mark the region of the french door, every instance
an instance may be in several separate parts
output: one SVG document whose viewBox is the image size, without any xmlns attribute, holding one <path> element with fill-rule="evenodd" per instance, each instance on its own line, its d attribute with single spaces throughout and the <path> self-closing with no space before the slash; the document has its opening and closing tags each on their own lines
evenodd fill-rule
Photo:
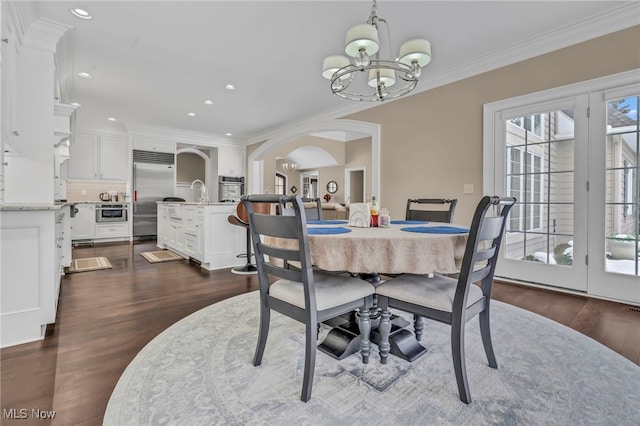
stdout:
<svg viewBox="0 0 640 426">
<path fill-rule="evenodd" d="M 637 112 L 640 87 L 634 74 L 614 77 L 485 105 L 484 192 L 515 196 L 518 201 L 510 213 L 496 275 L 515 280 L 547 285 L 633 303 L 640 303 L 640 282 L 638 256 L 639 212 L 638 203 L 640 191 L 638 123 Z M 617 246 L 624 246 L 625 252 Z"/>
</svg>

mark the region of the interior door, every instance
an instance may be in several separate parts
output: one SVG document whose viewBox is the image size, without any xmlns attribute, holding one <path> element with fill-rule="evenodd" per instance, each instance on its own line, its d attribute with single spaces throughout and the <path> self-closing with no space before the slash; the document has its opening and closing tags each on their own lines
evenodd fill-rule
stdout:
<svg viewBox="0 0 640 426">
<path fill-rule="evenodd" d="M 503 111 L 495 116 L 495 129 L 501 140 L 496 153 L 496 190 L 517 199 L 517 204 L 512 208 L 506 227 L 502 257 L 497 266 L 496 275 L 531 282 L 582 291 L 587 291 L 587 222 L 585 213 L 587 209 L 587 171 L 585 166 L 588 161 L 587 96 L 582 95 Z"/>
<path fill-rule="evenodd" d="M 589 248 L 589 294 L 640 304 L 639 243 L 638 238 L 640 234 L 639 213 L 640 176 L 638 167 L 639 161 L 639 135 L 638 110 L 640 95 L 640 83 L 603 91 L 594 92 L 590 95 L 591 115 L 590 131 L 591 137 L 590 173 L 589 222 L 590 235 Z"/>
</svg>

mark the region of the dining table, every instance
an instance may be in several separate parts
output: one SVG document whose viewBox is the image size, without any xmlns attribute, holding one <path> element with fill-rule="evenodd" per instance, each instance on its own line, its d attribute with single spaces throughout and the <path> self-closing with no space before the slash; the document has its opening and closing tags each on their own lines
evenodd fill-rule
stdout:
<svg viewBox="0 0 640 426">
<path fill-rule="evenodd" d="M 407 220 L 392 220 L 389 227 L 365 227 L 349 226 L 349 221 L 337 220 L 309 220 L 307 224 L 308 241 L 312 262 L 315 267 L 329 271 L 349 273 L 361 276 L 376 285 L 386 278 L 372 280 L 371 277 L 387 277 L 405 273 L 420 274 L 454 274 L 458 272 L 462 264 L 469 228 L 465 226 L 443 223 Z M 318 348 L 336 359 L 341 359 L 357 351 L 359 343 L 359 331 L 354 312 L 353 314 L 336 318 L 324 323 L 333 327 Z M 427 351 L 415 338 L 414 334 L 405 329 L 409 324 L 404 318 L 397 316 L 392 320 L 391 341 L 391 353 L 411 362 Z M 371 337 L 372 342 L 377 343 L 378 337 L 375 325 L 377 315 L 373 314 L 372 319 L 374 325 Z"/>
</svg>

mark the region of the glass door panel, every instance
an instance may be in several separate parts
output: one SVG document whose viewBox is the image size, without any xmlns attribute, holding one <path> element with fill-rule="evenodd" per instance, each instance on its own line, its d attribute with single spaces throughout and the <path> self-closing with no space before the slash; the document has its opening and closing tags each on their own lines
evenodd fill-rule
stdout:
<svg viewBox="0 0 640 426">
<path fill-rule="evenodd" d="M 639 137 L 640 131 L 637 115 L 640 89 L 637 85 L 633 87 L 612 90 L 608 93 L 598 92 L 591 95 L 594 112 L 607 119 L 601 121 L 605 126 L 594 121 L 590 134 L 599 135 L 598 143 L 594 143 L 591 164 L 592 179 L 596 184 L 595 190 L 590 196 L 590 210 L 596 212 L 589 226 L 603 230 L 595 235 L 589 247 L 594 259 L 589 266 L 590 293 L 597 295 L 636 303 L 640 303 L 640 279 L 639 248 L 640 220 L 639 213 L 640 175 L 638 171 L 639 155 Z"/>
<path fill-rule="evenodd" d="M 639 182 L 638 167 L 638 121 L 637 117 L 638 103 L 638 96 L 631 96 L 611 100 L 606 103 L 607 126 L 606 145 L 606 165 L 607 169 L 605 230 L 606 248 L 606 271 L 630 275 L 638 275 L 638 186 Z"/>
<path fill-rule="evenodd" d="M 537 112 L 504 120 L 505 138 L 505 163 L 504 185 L 505 193 L 517 198 L 517 203 L 511 211 L 505 236 L 504 261 L 499 263 L 499 273 L 508 274 L 517 270 L 519 279 L 578 289 L 586 289 L 586 267 L 579 265 L 574 267 L 574 250 L 575 178 L 576 147 L 575 134 L 575 108 L 561 108 Z"/>
</svg>

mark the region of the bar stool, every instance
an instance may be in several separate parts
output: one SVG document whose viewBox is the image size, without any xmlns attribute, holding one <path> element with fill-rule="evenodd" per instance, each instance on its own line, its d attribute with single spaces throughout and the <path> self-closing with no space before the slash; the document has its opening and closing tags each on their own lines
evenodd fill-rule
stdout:
<svg viewBox="0 0 640 426">
<path fill-rule="evenodd" d="M 257 269 L 255 265 L 251 263 L 252 252 L 251 247 L 251 235 L 247 212 L 244 205 L 241 201 L 237 206 L 236 211 L 236 215 L 229 215 L 228 220 L 230 224 L 242 227 L 246 229 L 246 253 L 238 255 L 238 257 L 247 257 L 247 263 L 243 266 L 238 266 L 231 269 L 232 273 L 243 275 L 257 274 Z M 270 214 L 271 207 L 269 203 L 254 203 L 254 212 L 261 214 Z"/>
</svg>

